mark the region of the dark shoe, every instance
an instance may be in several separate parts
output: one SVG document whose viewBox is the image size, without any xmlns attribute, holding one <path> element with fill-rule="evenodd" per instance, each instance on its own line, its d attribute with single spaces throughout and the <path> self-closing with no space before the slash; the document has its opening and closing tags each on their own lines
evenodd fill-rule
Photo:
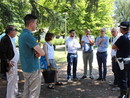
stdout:
<svg viewBox="0 0 130 98">
<path fill-rule="evenodd" d="M 113 83 L 108 84 L 113 87 L 118 87 L 118 85 Z"/>
<path fill-rule="evenodd" d="M 80 80 L 76 77 L 77 78 L 73 78 L 73 81 L 77 81 Z"/>
<path fill-rule="evenodd" d="M 106 81 L 106 79 L 102 79 L 102 81 Z"/>
<path fill-rule="evenodd" d="M 64 84 L 61 82 L 56 82 L 55 85 L 58 86 L 60 86 Z"/>
<path fill-rule="evenodd" d="M 101 81 L 102 79 L 103 78 L 98 78 L 97 81 Z"/>
<path fill-rule="evenodd" d="M 80 79 L 84 79 L 88 77 L 84 76 Z"/>
<path fill-rule="evenodd" d="M 88 77 L 93 80 L 95 78 L 92 76 Z"/>
</svg>

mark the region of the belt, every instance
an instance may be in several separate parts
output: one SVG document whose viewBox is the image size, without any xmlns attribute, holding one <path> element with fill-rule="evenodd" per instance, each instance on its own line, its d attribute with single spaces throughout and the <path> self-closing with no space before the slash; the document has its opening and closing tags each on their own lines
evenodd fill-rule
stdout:
<svg viewBox="0 0 130 98">
<path fill-rule="evenodd" d="M 112 56 L 112 58 L 116 58 L 116 56 Z"/>
<path fill-rule="evenodd" d="M 77 55 L 77 53 L 67 53 L 70 54 Z"/>
<path fill-rule="evenodd" d="M 102 54 L 108 52 L 106 51 L 104 52 L 98 52 L 96 53 Z"/>
</svg>

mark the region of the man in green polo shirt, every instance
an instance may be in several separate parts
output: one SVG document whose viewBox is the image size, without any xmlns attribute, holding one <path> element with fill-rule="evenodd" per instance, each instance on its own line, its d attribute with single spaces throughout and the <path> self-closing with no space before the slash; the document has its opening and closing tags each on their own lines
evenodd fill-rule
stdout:
<svg viewBox="0 0 130 98">
<path fill-rule="evenodd" d="M 35 31 L 37 26 L 37 17 L 30 14 L 29 14 L 24 17 L 25 26 L 25 30 L 24 28 L 19 38 L 19 46 L 20 56 L 21 64 L 23 72 L 25 82 L 24 85 L 23 98 L 39 98 L 41 86 L 41 81 L 40 66 L 39 62 L 38 57 L 43 56 L 44 56 L 45 53 L 44 52 L 40 47 L 36 41 L 35 37 L 32 35 L 32 31 Z"/>
</svg>

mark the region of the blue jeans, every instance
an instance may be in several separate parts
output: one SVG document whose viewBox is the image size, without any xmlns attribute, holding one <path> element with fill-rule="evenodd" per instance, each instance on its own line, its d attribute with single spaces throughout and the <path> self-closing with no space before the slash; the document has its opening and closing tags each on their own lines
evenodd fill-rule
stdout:
<svg viewBox="0 0 130 98">
<path fill-rule="evenodd" d="M 67 58 L 68 65 L 67 68 L 67 79 L 70 79 L 71 77 L 71 67 L 73 64 L 73 78 L 76 78 L 77 65 L 77 61 L 78 57 L 77 53 L 68 53 Z"/>
<path fill-rule="evenodd" d="M 99 78 L 104 79 L 106 79 L 107 69 L 106 65 L 107 59 L 107 52 L 97 52 L 97 56 L 98 66 L 99 74 Z M 102 69 L 102 64 L 103 66 L 103 72 Z"/>
</svg>

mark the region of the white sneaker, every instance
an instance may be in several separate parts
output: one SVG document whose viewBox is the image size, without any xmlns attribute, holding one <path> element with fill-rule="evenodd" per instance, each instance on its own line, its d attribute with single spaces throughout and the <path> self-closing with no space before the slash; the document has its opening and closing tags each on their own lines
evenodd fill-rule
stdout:
<svg viewBox="0 0 130 98">
<path fill-rule="evenodd" d="M 71 79 L 66 80 L 69 82 L 71 82 Z"/>
</svg>

